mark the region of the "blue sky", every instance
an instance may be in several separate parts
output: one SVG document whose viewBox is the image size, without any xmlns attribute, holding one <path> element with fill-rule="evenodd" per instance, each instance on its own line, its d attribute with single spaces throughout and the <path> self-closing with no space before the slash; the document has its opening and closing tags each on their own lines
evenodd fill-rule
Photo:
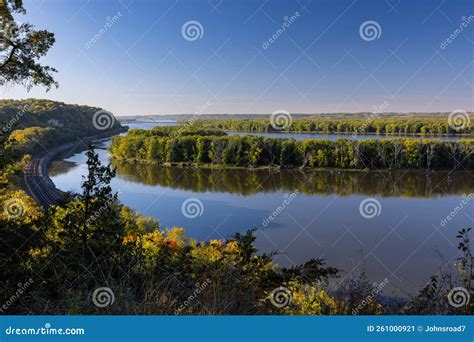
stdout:
<svg viewBox="0 0 474 342">
<path fill-rule="evenodd" d="M 119 0 L 25 0 L 28 14 L 16 16 L 19 21 L 29 21 L 39 28 L 55 32 L 57 41 L 44 61 L 59 70 L 57 77 L 60 87 L 47 93 L 40 87 L 29 92 L 18 86 L 3 89 L 0 96 L 6 98 L 47 98 L 66 102 L 100 106 L 118 115 L 192 113 L 270 113 L 279 109 L 300 113 L 373 111 L 375 107 L 384 106 L 386 112 L 474 110 L 473 94 L 474 16 L 474 2 L 469 0 L 316 0 L 268 1 L 246 0 Z M 195 20 L 202 26 L 202 37 L 193 41 L 186 40 L 182 34 L 183 24 Z M 360 35 L 360 26 L 367 21 L 376 22 L 377 37 Z M 441 44 L 454 34 L 454 39 L 442 49 Z M 108 20 L 114 22 L 104 32 Z M 289 24 L 279 33 L 286 19 Z M 464 20 L 466 26 L 456 34 Z M 272 36 L 277 38 L 271 43 L 267 42 Z"/>
</svg>

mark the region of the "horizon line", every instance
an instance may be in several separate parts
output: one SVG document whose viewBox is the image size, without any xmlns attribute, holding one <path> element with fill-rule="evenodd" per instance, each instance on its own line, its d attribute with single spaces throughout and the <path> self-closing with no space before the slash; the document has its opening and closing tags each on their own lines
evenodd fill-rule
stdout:
<svg viewBox="0 0 474 342">
<path fill-rule="evenodd" d="M 428 112 L 404 112 L 386 112 L 364 111 L 360 111 L 358 112 L 319 112 L 311 113 L 293 112 L 289 112 L 290 114 L 295 115 L 337 115 L 346 114 L 350 115 L 365 114 L 369 113 L 370 114 L 384 115 L 397 114 L 404 114 L 408 115 L 415 114 L 448 114 L 452 112 L 448 111 Z M 169 116 L 192 115 L 196 116 L 217 115 L 273 115 L 269 112 L 267 113 L 171 113 L 149 114 L 136 114 L 118 115 L 114 114 L 114 116 L 119 117 L 135 117 L 140 116 L 144 117 L 149 116 Z M 467 114 L 474 115 L 474 111 L 466 111 Z"/>
</svg>

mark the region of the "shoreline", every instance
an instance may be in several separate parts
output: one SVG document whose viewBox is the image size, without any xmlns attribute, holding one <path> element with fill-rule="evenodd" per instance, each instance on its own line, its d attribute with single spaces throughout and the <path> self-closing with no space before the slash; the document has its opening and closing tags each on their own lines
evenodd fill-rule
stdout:
<svg viewBox="0 0 474 342">
<path fill-rule="evenodd" d="M 108 151 L 110 158 L 120 162 L 124 162 L 136 165 L 151 166 L 178 167 L 185 169 L 187 168 L 192 169 L 210 169 L 215 170 L 224 169 L 246 170 L 251 171 L 266 170 L 270 171 L 287 170 L 312 171 L 335 171 L 368 172 L 386 172 L 407 171 L 428 173 L 437 172 L 442 172 L 453 171 L 450 169 L 426 169 L 422 168 L 418 169 L 402 168 L 395 168 L 371 169 L 367 168 L 363 169 L 353 168 L 319 167 L 309 167 L 287 166 L 258 166 L 254 167 L 248 166 L 240 166 L 220 164 L 204 164 L 180 162 L 165 162 L 165 163 L 154 161 L 147 161 L 132 159 L 119 158 L 113 155 Z M 460 168 L 459 171 L 463 171 Z"/>
</svg>

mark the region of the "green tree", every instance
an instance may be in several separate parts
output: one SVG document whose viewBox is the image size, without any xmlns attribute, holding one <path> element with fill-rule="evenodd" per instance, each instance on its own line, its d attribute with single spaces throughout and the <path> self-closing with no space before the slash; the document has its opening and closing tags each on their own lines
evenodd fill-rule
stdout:
<svg viewBox="0 0 474 342">
<path fill-rule="evenodd" d="M 91 207 L 93 199 L 95 200 L 94 205 L 101 207 L 112 201 L 117 199 L 117 195 L 112 193 L 112 189 L 110 185 L 111 180 L 116 174 L 115 170 L 111 169 L 110 165 L 102 165 L 98 155 L 94 150 L 93 146 L 89 145 L 88 150 L 86 154 L 87 158 L 87 162 L 88 174 L 82 184 L 83 193 L 80 195 L 80 199 L 84 202 L 85 206 L 84 215 L 84 224 L 86 224 L 88 218 L 94 208 Z"/>
<path fill-rule="evenodd" d="M 115 175 L 115 170 L 111 169 L 110 165 L 102 165 L 98 155 L 94 150 L 93 146 L 89 144 L 89 149 L 86 154 L 88 159 L 87 162 L 88 174 L 82 184 L 83 193 L 79 197 L 79 198 L 83 205 L 83 215 L 82 220 L 80 220 L 82 228 L 81 234 L 81 238 L 83 245 L 83 259 L 87 258 L 85 255 L 88 248 L 88 239 L 91 233 L 91 218 L 96 217 L 95 218 L 95 222 L 99 218 L 103 218 L 104 211 L 109 211 L 110 206 L 117 201 L 117 195 L 112 193 L 112 189 L 110 185 L 111 180 Z M 100 213 L 99 217 L 94 216 L 98 213 Z"/>
<path fill-rule="evenodd" d="M 55 41 L 54 34 L 45 30 L 34 30 L 33 26 L 28 23 L 19 24 L 14 21 L 13 13 L 17 13 L 26 14 L 22 0 L 1 0 L 0 6 L 0 86 L 10 83 L 20 84 L 25 86 L 29 90 L 34 86 L 45 86 L 48 90 L 53 86 L 58 86 L 52 75 L 57 70 L 51 67 L 42 65 L 38 62 L 41 57 L 45 56 Z"/>
</svg>

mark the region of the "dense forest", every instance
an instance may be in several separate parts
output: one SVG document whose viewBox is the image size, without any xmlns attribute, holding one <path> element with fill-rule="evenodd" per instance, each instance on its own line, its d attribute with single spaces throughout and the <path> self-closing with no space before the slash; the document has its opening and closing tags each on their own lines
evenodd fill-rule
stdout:
<svg viewBox="0 0 474 342">
<path fill-rule="evenodd" d="M 111 114 L 100 108 L 68 104 L 48 100 L 28 99 L 26 100 L 0 100 L 0 122 L 2 126 L 2 133 L 8 138 L 6 147 L 9 152 L 20 155 L 26 152 L 35 153 L 62 143 L 73 141 L 90 136 L 115 134 L 126 130 Z"/>
<path fill-rule="evenodd" d="M 201 129 L 177 127 L 157 128 L 150 130 L 132 130 L 125 136 L 114 137 L 109 151 L 114 158 L 132 161 L 152 163 L 175 163 L 243 167 L 291 167 L 314 168 L 371 169 L 451 169 L 461 168 L 470 169 L 474 168 L 474 140 L 451 141 L 398 139 L 388 140 L 371 139 L 362 141 L 345 139 L 339 139 L 335 141 L 314 139 L 299 141 L 292 139 L 285 139 L 254 136 L 227 136 L 221 131 L 207 132 Z"/>
<path fill-rule="evenodd" d="M 355 118 L 333 118 L 329 117 L 317 118 L 295 118 L 290 125 L 283 130 L 286 132 L 298 132 L 313 133 L 336 134 L 374 134 L 409 135 L 457 135 L 461 134 L 470 135 L 474 134 L 474 126 L 466 125 L 457 129 L 449 124 L 447 117 L 436 117 L 432 118 L 428 117 L 400 117 L 396 118 L 390 117 L 382 117 L 372 118 L 369 116 L 366 118 L 361 117 Z M 276 129 L 268 118 L 263 119 L 222 119 L 218 120 L 208 119 L 200 119 L 193 122 L 194 126 L 201 127 L 219 129 L 229 131 L 258 132 L 282 132 L 282 130 Z"/>
</svg>

